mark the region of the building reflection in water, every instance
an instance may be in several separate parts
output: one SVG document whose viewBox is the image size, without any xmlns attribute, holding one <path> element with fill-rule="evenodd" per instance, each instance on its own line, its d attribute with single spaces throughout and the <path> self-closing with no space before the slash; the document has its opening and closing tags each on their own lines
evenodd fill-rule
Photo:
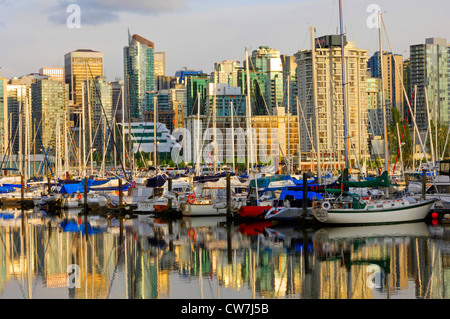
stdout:
<svg viewBox="0 0 450 319">
<path fill-rule="evenodd" d="M 420 223 L 363 227 L 336 227 L 311 230 L 298 227 L 277 225 L 270 222 L 235 225 L 226 224 L 223 217 L 189 218 L 171 222 L 145 217 L 122 221 L 95 216 L 87 218 L 78 215 L 79 211 L 64 212 L 62 216 L 49 216 L 39 211 L 3 210 L 0 217 L 0 295 L 4 298 L 139 299 L 202 298 L 359 299 L 399 298 L 418 299 L 447 299 L 449 294 L 446 288 L 449 279 L 450 253 L 446 226 L 435 227 Z M 74 264 L 78 269 L 78 274 L 68 271 Z"/>
</svg>

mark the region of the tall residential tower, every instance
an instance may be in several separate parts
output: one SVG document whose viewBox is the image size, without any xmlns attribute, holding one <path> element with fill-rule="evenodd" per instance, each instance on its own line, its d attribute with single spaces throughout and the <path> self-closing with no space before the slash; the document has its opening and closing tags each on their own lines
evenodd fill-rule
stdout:
<svg viewBox="0 0 450 319">
<path fill-rule="evenodd" d="M 129 37 L 129 45 L 124 48 L 125 87 L 126 105 L 129 105 L 129 110 L 132 121 L 140 122 L 149 120 L 150 112 L 153 111 L 154 104 L 153 100 L 155 95 L 155 48 L 154 43 L 136 34 Z M 125 110 L 125 118 L 129 119 Z"/>
</svg>

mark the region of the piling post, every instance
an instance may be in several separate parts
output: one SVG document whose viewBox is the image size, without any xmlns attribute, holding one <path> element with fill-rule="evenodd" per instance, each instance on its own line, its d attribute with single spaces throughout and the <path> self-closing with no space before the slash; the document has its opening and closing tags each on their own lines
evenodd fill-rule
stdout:
<svg viewBox="0 0 450 319">
<path fill-rule="evenodd" d="M 25 187 L 24 182 L 24 177 L 25 176 L 21 175 L 21 196 L 22 204 L 23 206 L 24 196 Z"/>
<path fill-rule="evenodd" d="M 171 193 L 172 191 L 172 179 L 170 176 L 168 179 L 168 192 Z M 168 208 L 170 212 L 172 209 L 172 200 L 170 197 L 168 200 Z"/>
<path fill-rule="evenodd" d="M 307 182 L 308 178 L 306 173 L 303 173 L 303 191 L 302 208 L 302 214 L 303 218 L 306 218 L 307 216 Z"/>
<path fill-rule="evenodd" d="M 230 175 L 231 174 L 227 173 L 226 178 L 226 188 L 227 208 L 227 220 L 230 221 L 232 216 L 231 202 L 231 182 Z"/>
<path fill-rule="evenodd" d="M 51 193 L 51 179 L 49 175 L 47 176 L 48 180 L 48 187 L 47 192 L 48 190 L 48 195 L 52 194 Z"/>
<path fill-rule="evenodd" d="M 426 174 L 427 170 L 425 169 L 423 169 L 422 184 L 422 197 L 425 201 L 426 197 L 426 178 L 427 178 Z"/>
<path fill-rule="evenodd" d="M 123 179 L 119 178 L 119 207 L 122 207 L 123 203 L 123 193 L 122 180 Z"/>
<path fill-rule="evenodd" d="M 87 207 L 87 202 L 88 186 L 88 179 L 89 178 L 85 177 L 84 182 L 84 206 L 86 210 Z M 86 211 L 87 213 L 87 210 Z"/>
<path fill-rule="evenodd" d="M 409 186 L 409 173 L 405 173 L 405 181 L 406 187 L 408 190 Z"/>
</svg>

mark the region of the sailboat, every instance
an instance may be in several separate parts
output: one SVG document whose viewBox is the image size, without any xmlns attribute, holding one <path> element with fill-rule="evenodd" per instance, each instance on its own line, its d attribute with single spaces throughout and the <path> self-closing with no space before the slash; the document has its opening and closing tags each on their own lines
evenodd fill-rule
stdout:
<svg viewBox="0 0 450 319">
<path fill-rule="evenodd" d="M 326 189 L 325 192 L 336 197 L 326 197 L 319 201 L 315 201 L 312 209 L 314 216 L 319 222 L 329 224 L 365 224 L 394 223 L 416 221 L 425 219 L 436 199 L 416 199 L 408 195 L 401 195 L 396 198 L 387 198 L 387 192 L 384 198 L 362 197 L 359 195 L 347 192 L 344 188 L 349 189 L 350 187 L 363 188 L 370 188 L 383 187 L 387 190 L 390 185 L 388 173 L 387 142 L 385 134 L 385 160 L 386 170 L 382 175 L 371 181 L 354 182 L 350 181 L 340 181 L 341 185 L 341 189 Z M 347 133 L 345 87 L 345 56 L 343 36 L 342 9 L 342 0 L 339 1 L 340 13 L 341 41 L 342 63 L 342 73 L 344 112 L 344 134 L 347 139 Z M 378 16 L 380 24 L 380 51 L 382 55 L 381 44 L 381 12 Z M 346 148 L 346 166 L 348 169 L 348 151 Z M 388 131 L 385 124 L 385 133 Z"/>
</svg>

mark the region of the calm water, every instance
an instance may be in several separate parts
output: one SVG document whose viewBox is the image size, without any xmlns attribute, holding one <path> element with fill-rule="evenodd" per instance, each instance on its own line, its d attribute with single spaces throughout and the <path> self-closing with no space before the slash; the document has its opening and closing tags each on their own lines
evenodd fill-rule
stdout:
<svg viewBox="0 0 450 319">
<path fill-rule="evenodd" d="M 65 211 L 62 217 L 52 217 L 40 211 L 3 210 L 0 219 L 0 297 L 4 299 L 187 299 L 277 299 L 446 299 L 450 297 L 450 245 L 446 227 L 442 225 L 433 226 L 422 223 L 414 223 L 385 226 L 324 228 L 315 230 L 269 223 L 232 225 L 227 228 L 222 217 L 188 218 L 168 223 L 157 219 L 145 218 L 126 220 L 121 228 L 119 221 L 102 218 L 89 218 L 87 234 L 83 218 L 78 217 L 78 210 Z"/>
</svg>

